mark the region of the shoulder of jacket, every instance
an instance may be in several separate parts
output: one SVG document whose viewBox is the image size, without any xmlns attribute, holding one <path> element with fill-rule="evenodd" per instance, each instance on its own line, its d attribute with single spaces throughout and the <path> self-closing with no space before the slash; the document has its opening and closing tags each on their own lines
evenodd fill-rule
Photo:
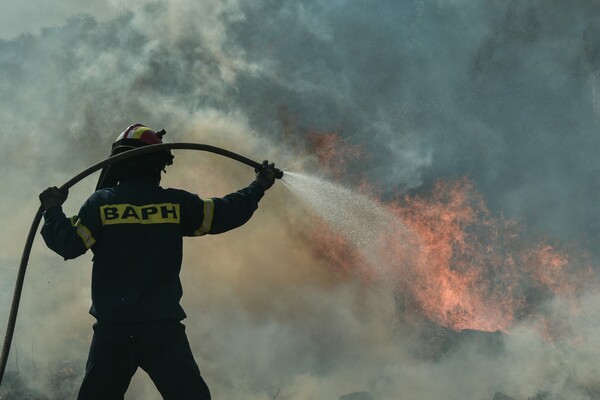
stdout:
<svg viewBox="0 0 600 400">
<path fill-rule="evenodd" d="M 195 194 L 187 191 L 185 190 L 173 188 L 164 188 L 162 189 L 165 193 L 170 194 L 176 196 L 195 196 Z"/>
<path fill-rule="evenodd" d="M 105 203 L 109 201 L 116 196 L 116 188 L 106 188 L 95 191 L 87 200 L 86 203 L 94 204 Z"/>
</svg>

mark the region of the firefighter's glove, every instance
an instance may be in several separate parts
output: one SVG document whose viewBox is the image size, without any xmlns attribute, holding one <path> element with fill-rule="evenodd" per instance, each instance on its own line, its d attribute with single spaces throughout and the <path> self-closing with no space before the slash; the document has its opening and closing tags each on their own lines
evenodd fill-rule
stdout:
<svg viewBox="0 0 600 400">
<path fill-rule="evenodd" d="M 39 197 L 43 210 L 45 211 L 53 207 L 60 206 L 64 203 L 68 196 L 68 190 L 62 190 L 55 187 L 49 187 L 40 194 Z"/>
<path fill-rule="evenodd" d="M 276 178 L 275 163 L 270 163 L 266 160 L 262 163 L 260 168 L 255 169 L 256 175 L 255 181 L 261 185 L 265 191 L 269 189 L 274 183 Z"/>
</svg>

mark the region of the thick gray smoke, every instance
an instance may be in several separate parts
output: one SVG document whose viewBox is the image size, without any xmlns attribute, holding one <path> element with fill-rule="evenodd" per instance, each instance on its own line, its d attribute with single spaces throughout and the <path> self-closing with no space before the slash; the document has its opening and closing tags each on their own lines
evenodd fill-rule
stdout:
<svg viewBox="0 0 600 400">
<path fill-rule="evenodd" d="M 63 24 L 64 13 L 51 14 L 52 27 L 0 41 L 0 144 L 1 194 L 0 321 L 5 321 L 21 249 L 43 188 L 61 183 L 109 153 L 110 144 L 125 127 L 136 121 L 168 132 L 167 141 L 195 141 L 218 145 L 257 159 L 270 158 L 283 167 L 304 158 L 307 134 L 336 131 L 349 143 L 361 145 L 370 156 L 350 163 L 342 180 L 348 183 L 364 177 L 387 197 L 428 188 L 435 179 L 468 176 L 484 195 L 492 212 L 522 220 L 530 230 L 561 239 L 575 239 L 591 253 L 600 237 L 598 113 L 600 109 L 600 3 L 580 0 L 364 1 L 178 0 L 128 3 L 129 8 L 81 8 L 94 14 L 76 15 Z M 348 392 L 370 391 L 377 399 L 447 399 L 490 398 L 498 390 L 522 400 L 543 390 L 566 399 L 588 399 L 600 386 L 597 376 L 599 297 L 590 295 L 569 325 L 576 334 L 568 345 L 547 343 L 525 326 L 515 328 L 496 351 L 485 351 L 483 342 L 463 340 L 440 359 L 422 356 L 423 339 L 400 328 L 393 298 L 388 292 L 340 277 L 307 244 L 306 208 L 282 185 L 275 186 L 248 225 L 226 235 L 187 241 L 183 278 L 188 331 L 199 365 L 217 399 L 271 399 L 280 388 L 279 399 L 335 399 Z M 83 372 L 93 319 L 86 314 L 89 303 L 90 254 L 66 263 L 43 246 L 39 237 L 31 259 L 9 372 L 27 377 L 27 386 L 52 398 L 73 397 Z M 178 153 L 163 183 L 210 196 L 225 195 L 250 181 L 253 171 L 213 156 Z M 96 175 L 73 189 L 64 208 L 72 215 L 94 187 Z M 127 398 L 159 398 L 151 382 L 139 372 Z M 558 301 L 546 307 L 570 315 Z M 14 33 L 20 16 L 17 12 L 9 27 Z"/>
</svg>

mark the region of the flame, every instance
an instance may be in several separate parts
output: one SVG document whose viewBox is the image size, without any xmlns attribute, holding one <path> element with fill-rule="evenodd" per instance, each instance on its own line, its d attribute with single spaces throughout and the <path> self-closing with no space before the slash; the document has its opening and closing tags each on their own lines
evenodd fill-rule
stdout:
<svg viewBox="0 0 600 400">
<path fill-rule="evenodd" d="M 454 330 L 473 329 L 487 331 L 506 330 L 515 318 L 515 314 L 522 306 L 524 300 L 522 296 L 507 289 L 514 285 L 514 258 L 499 252 L 500 229 L 510 230 L 509 225 L 502 225 L 491 219 L 481 196 L 475 191 L 471 182 L 465 178 L 457 181 L 440 181 L 436 183 L 430 197 L 408 197 L 390 206 L 394 211 L 420 238 L 422 245 L 418 256 L 413 264 L 409 285 L 400 289 L 410 291 L 416 304 L 429 319 Z"/>
<path fill-rule="evenodd" d="M 569 301 L 575 311 L 577 307 L 577 299 L 584 291 L 586 286 L 598 280 L 586 254 L 580 250 L 569 251 L 559 245 L 541 241 L 533 242 L 523 234 L 521 225 L 516 221 L 493 215 L 487 209 L 483 196 L 476 190 L 472 181 L 464 178 L 456 180 L 441 180 L 435 183 L 428 194 L 405 196 L 383 204 L 405 224 L 418 238 L 420 247 L 407 261 L 406 246 L 394 237 L 381 237 L 386 254 L 384 259 L 389 261 L 386 271 L 395 274 L 397 296 L 405 300 L 406 304 L 431 321 L 457 331 L 466 329 L 508 332 L 515 323 L 525 320 L 538 321 L 541 337 L 553 338 L 568 330 L 557 316 L 549 315 L 543 305 L 544 301 L 558 296 Z M 347 274 L 351 271 L 358 272 L 359 277 L 367 281 L 377 279 L 360 255 L 348 245 L 341 234 L 321 226 L 312 238 L 315 251 L 338 270 Z M 317 145 L 320 162 L 335 176 L 344 172 L 346 160 L 358 151 L 339 148 L 340 142 L 335 134 L 321 135 Z M 362 180 L 357 190 L 365 191 L 373 186 Z"/>
<path fill-rule="evenodd" d="M 532 251 L 529 255 L 529 263 L 532 267 L 531 273 L 533 278 L 538 282 L 549 289 L 556 294 L 572 294 L 576 292 L 576 287 L 574 283 L 570 281 L 567 271 L 569 263 L 567 256 L 561 253 L 552 246 L 547 244 L 542 244 Z"/>
<path fill-rule="evenodd" d="M 342 235 L 338 234 L 334 231 L 323 221 L 316 219 L 310 222 L 311 228 L 310 239 L 314 253 L 320 258 L 326 260 L 341 278 L 345 279 L 355 275 L 359 276 L 361 282 L 367 283 L 372 282 L 375 278 L 373 269 L 368 267 L 366 262 L 358 251 L 352 246 L 348 242 Z"/>
<path fill-rule="evenodd" d="M 345 142 L 340 137 L 336 132 L 313 132 L 306 135 L 312 149 L 314 149 L 319 165 L 332 176 L 339 179 L 345 173 L 349 161 L 364 157 L 364 153 L 362 147 L 358 145 L 351 145 Z"/>
</svg>

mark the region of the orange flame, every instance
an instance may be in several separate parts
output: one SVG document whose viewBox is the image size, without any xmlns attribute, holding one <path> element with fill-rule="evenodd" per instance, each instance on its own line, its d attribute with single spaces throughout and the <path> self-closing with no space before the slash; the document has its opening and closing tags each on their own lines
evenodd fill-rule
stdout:
<svg viewBox="0 0 600 400">
<path fill-rule="evenodd" d="M 476 191 L 471 180 L 438 181 L 428 195 L 407 196 L 386 205 L 418 237 L 421 244 L 416 255 L 406 262 L 405 246 L 393 237 L 381 237 L 382 243 L 386 243 L 386 260 L 398 260 L 392 269 L 396 275 L 397 293 L 412 307 L 432 321 L 455 330 L 471 329 L 483 331 L 507 331 L 519 320 L 541 320 L 542 336 L 557 337 L 556 332 L 548 333 L 565 324 L 553 322 L 551 315 L 546 315 L 541 303 L 553 296 L 561 296 L 576 306 L 577 298 L 583 291 L 586 283 L 597 282 L 597 278 L 588 262 L 585 254 L 580 251 L 572 253 L 544 242 L 533 244 L 523 236 L 518 222 L 491 215 L 480 193 Z M 316 251 L 340 271 L 358 270 L 361 278 L 372 279 L 371 271 L 357 252 L 352 250 L 341 236 L 323 227 L 313 242 Z M 324 152 L 320 161 L 330 169 L 338 154 L 352 154 L 339 149 Z M 332 150 L 331 142 L 338 140 L 335 134 L 320 135 L 320 145 Z M 363 189 L 371 185 L 364 181 L 360 184 Z M 333 169 L 340 173 L 344 168 Z"/>
<path fill-rule="evenodd" d="M 363 151 L 361 146 L 355 145 L 350 145 L 342 140 L 336 132 L 314 132 L 308 134 L 307 138 L 313 148 L 314 148 L 318 163 L 331 175 L 339 179 L 346 170 L 347 164 L 351 160 L 363 157 Z"/>
<path fill-rule="evenodd" d="M 480 195 L 476 193 L 470 181 L 463 179 L 455 182 L 437 182 L 430 197 L 407 197 L 402 201 L 392 206 L 396 214 L 420 237 L 422 244 L 419 255 L 414 263 L 409 285 L 400 290 L 409 290 L 424 314 L 433 321 L 455 330 L 472 329 L 487 331 L 506 330 L 515 318 L 515 313 L 523 304 L 523 297 L 505 290 L 515 281 L 510 271 L 514 271 L 514 259 L 498 253 L 498 233 L 502 226 L 489 218 L 489 213 Z M 493 275 L 497 282 L 490 280 Z"/>
</svg>

